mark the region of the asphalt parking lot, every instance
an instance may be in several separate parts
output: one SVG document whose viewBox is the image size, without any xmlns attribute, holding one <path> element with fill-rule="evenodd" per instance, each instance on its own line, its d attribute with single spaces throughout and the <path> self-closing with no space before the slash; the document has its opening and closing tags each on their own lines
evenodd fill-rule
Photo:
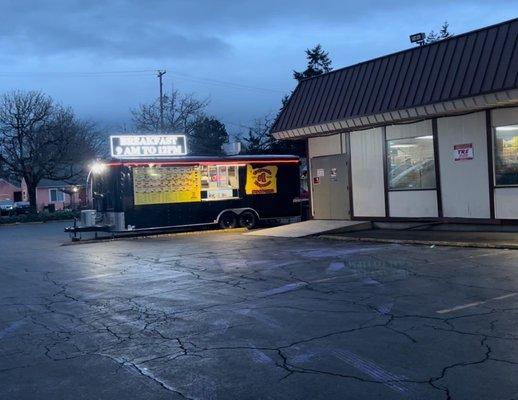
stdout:
<svg viewBox="0 0 518 400">
<path fill-rule="evenodd" d="M 517 399 L 518 391 L 518 251 L 338 242 L 315 238 L 291 239 L 246 236 L 236 233 L 208 233 L 123 240 L 64 246 L 63 222 L 0 228 L 0 399 L 492 399 Z"/>
</svg>

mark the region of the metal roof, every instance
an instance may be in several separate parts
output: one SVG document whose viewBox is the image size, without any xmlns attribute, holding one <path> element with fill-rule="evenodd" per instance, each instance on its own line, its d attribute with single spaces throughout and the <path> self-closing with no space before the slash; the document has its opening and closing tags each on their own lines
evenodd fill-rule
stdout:
<svg viewBox="0 0 518 400">
<path fill-rule="evenodd" d="M 272 128 L 272 132 L 279 132 L 354 118 L 362 117 L 491 93 L 518 88 L 518 18 L 512 20 L 456 36 L 434 43 L 409 49 L 364 62 L 301 81 L 296 88 L 284 110 L 279 115 Z"/>
</svg>

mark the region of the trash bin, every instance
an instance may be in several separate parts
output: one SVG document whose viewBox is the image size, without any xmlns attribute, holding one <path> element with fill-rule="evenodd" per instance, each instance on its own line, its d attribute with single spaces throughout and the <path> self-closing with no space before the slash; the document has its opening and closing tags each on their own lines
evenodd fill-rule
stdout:
<svg viewBox="0 0 518 400">
<path fill-rule="evenodd" d="M 47 209 L 49 213 L 54 213 L 56 211 L 55 206 L 56 205 L 52 203 L 47 205 Z"/>
</svg>

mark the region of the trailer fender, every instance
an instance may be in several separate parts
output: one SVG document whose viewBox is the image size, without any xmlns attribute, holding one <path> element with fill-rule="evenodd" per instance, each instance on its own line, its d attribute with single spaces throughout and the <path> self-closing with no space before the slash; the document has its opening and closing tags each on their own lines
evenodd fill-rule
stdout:
<svg viewBox="0 0 518 400">
<path fill-rule="evenodd" d="M 258 213 L 255 209 L 249 207 L 245 207 L 243 208 L 231 208 L 223 210 L 220 212 L 214 221 L 215 223 L 219 223 L 221 215 L 222 215 L 226 212 L 232 212 L 236 214 L 238 216 L 244 212 L 245 211 L 249 211 L 253 212 L 256 216 L 259 221 L 260 217 Z"/>
</svg>

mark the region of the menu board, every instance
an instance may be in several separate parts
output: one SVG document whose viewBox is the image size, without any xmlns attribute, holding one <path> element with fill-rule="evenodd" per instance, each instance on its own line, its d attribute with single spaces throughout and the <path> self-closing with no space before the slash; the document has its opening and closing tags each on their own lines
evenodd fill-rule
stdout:
<svg viewBox="0 0 518 400">
<path fill-rule="evenodd" d="M 196 202 L 201 201 L 201 183 L 199 166 L 187 167 L 155 167 L 133 167 L 134 205 L 140 205 L 161 204 L 191 202 Z"/>
</svg>

